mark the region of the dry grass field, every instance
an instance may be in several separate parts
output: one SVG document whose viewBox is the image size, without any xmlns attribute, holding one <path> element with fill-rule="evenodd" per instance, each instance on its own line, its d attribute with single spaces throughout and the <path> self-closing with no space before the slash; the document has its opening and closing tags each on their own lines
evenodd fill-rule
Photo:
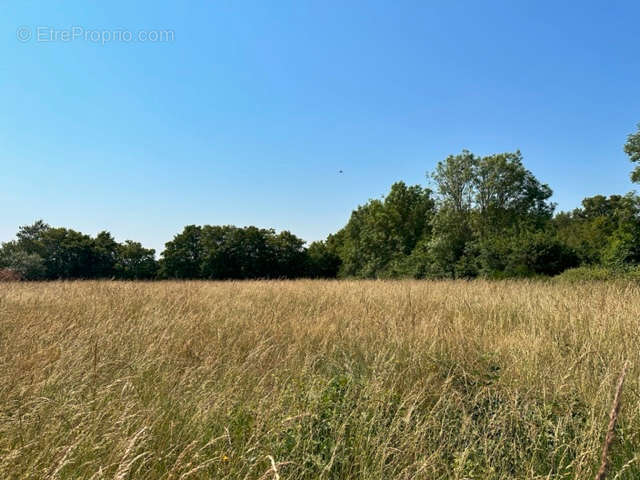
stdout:
<svg viewBox="0 0 640 480">
<path fill-rule="evenodd" d="M 556 284 L 549 282 L 277 281 L 224 283 L 202 282 L 118 283 L 114 282 L 0 283 L 0 479 L 592 479 L 598 468 L 616 381 L 625 360 L 630 360 L 608 478 L 640 479 L 640 287 L 617 283 Z"/>
</svg>

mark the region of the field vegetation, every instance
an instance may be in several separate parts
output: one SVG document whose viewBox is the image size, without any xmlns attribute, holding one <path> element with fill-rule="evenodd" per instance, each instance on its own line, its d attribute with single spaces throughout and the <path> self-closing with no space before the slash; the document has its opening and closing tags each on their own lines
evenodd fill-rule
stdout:
<svg viewBox="0 0 640 480">
<path fill-rule="evenodd" d="M 640 286 L 621 282 L 501 281 L 339 281 L 299 280 L 293 281 L 203 282 L 21 282 L 0 284 L 0 478 L 7 479 L 491 479 L 592 479 L 598 468 L 616 381 L 625 361 L 630 361 L 615 438 L 611 448 L 609 478 L 630 479 L 640 478 L 640 403 L 639 398 Z"/>
<path fill-rule="evenodd" d="M 99 232 L 95 237 L 64 227 L 53 227 L 41 220 L 19 227 L 16 239 L 0 244 L 0 278 L 17 278 L 27 280 L 110 279 L 140 280 L 159 279 L 222 280 L 324 278 L 396 279 L 493 279 L 551 277 L 573 268 L 581 268 L 569 276 L 621 277 L 640 266 L 640 196 L 634 192 L 623 195 L 597 195 L 585 198 L 580 207 L 568 212 L 556 212 L 551 189 L 526 168 L 520 151 L 481 156 L 465 150 L 439 162 L 427 176 L 428 186 L 408 185 L 401 181 L 394 183 L 386 196 L 370 200 L 353 210 L 346 225 L 324 240 L 308 243 L 290 232 L 252 226 L 214 225 L 188 225 L 168 242 L 157 260 L 156 251 L 130 239 L 120 244 L 108 231 Z M 637 133 L 628 136 L 625 150 L 632 162 L 640 162 L 640 124 Z M 632 181 L 640 181 L 640 165 L 632 173 Z"/>
</svg>

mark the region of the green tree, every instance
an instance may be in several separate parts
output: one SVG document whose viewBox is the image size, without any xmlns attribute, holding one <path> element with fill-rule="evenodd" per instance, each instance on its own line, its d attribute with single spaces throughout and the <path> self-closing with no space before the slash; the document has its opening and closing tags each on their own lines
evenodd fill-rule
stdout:
<svg viewBox="0 0 640 480">
<path fill-rule="evenodd" d="M 223 277 L 213 272 L 217 278 L 234 278 L 242 279 L 273 278 L 278 278 L 275 256 L 272 252 L 268 237 L 274 234 L 274 230 L 266 230 L 253 226 L 243 227 L 245 228 L 230 227 L 225 235 L 222 253 L 226 259 L 228 273 Z"/>
<path fill-rule="evenodd" d="M 474 241 L 475 237 L 471 222 L 470 212 L 461 211 L 443 202 L 433 220 L 433 235 L 428 246 L 428 256 L 430 264 L 428 275 L 438 277 L 458 277 L 456 266 L 461 260 L 463 256 L 472 252 L 471 245 Z M 465 267 L 465 277 L 470 273 Z"/>
<path fill-rule="evenodd" d="M 562 212 L 553 219 L 553 227 L 559 239 L 564 243 L 575 250 L 583 264 L 626 263 L 632 261 L 634 255 L 621 253 L 623 246 L 629 252 L 630 245 L 640 226 L 640 198 L 633 194 L 622 195 L 612 195 L 608 197 L 598 195 L 584 199 L 580 208 L 575 209 L 571 212 Z"/>
<path fill-rule="evenodd" d="M 634 194 L 629 194 L 624 197 L 624 208 L 617 209 L 615 222 L 618 226 L 611 234 L 607 245 L 602 254 L 602 263 L 613 267 L 622 268 L 632 265 L 636 265 L 640 264 L 640 198 Z"/>
<path fill-rule="evenodd" d="M 189 225 L 184 228 L 182 233 L 178 234 L 170 241 L 165 244 L 165 249 L 162 254 L 161 266 L 163 275 L 170 278 L 177 278 L 186 279 L 201 278 L 201 265 L 203 252 L 201 242 L 202 228 L 195 225 Z"/>
<path fill-rule="evenodd" d="M 9 268 L 19 273 L 22 278 L 30 280 L 41 279 L 78 279 L 101 278 L 152 278 L 156 275 L 157 265 L 154 256 L 154 250 L 144 249 L 139 243 L 128 241 L 122 245 L 118 244 L 109 232 L 103 230 L 94 238 L 71 229 L 61 228 L 53 228 L 39 219 L 32 225 L 20 226 L 15 241 L 5 243 L 0 250 L 0 268 Z"/>
<path fill-rule="evenodd" d="M 476 159 L 473 180 L 473 201 L 477 210 L 477 230 L 481 236 L 498 232 L 508 228 L 521 225 L 531 225 L 542 228 L 553 214 L 554 205 L 547 202 L 553 193 L 548 185 L 542 184 L 537 180 L 533 174 L 524 167 L 521 152 L 503 153 Z"/>
<path fill-rule="evenodd" d="M 93 241 L 93 253 L 91 263 L 88 269 L 87 276 L 98 278 L 108 278 L 116 275 L 115 267 L 119 254 L 119 245 L 108 231 L 102 231 L 97 235 Z"/>
<path fill-rule="evenodd" d="M 31 225 L 24 225 L 20 227 L 16 235 L 18 245 L 20 249 L 29 254 L 37 254 L 44 257 L 44 248 L 42 241 L 44 234 L 50 230 L 51 226 L 47 224 L 42 220 L 37 220 Z"/>
<path fill-rule="evenodd" d="M 531 172 L 524 167 L 521 152 L 503 153 L 481 157 L 464 150 L 461 154 L 448 157 L 437 165 L 432 177 L 436 184 L 438 196 L 438 210 L 433 219 L 433 235 L 427 251 L 431 262 L 430 274 L 434 276 L 459 277 L 468 277 L 478 273 L 503 271 L 507 265 L 506 255 L 509 249 L 505 237 L 516 235 L 521 231 L 544 229 L 552 216 L 554 205 L 548 201 L 552 193 L 548 186 L 539 182 Z"/>
<path fill-rule="evenodd" d="M 202 245 L 202 261 L 201 272 L 203 278 L 214 279 L 235 278 L 235 273 L 238 269 L 236 254 L 229 246 L 229 238 L 232 230 L 236 228 L 232 226 L 216 226 L 204 225 L 202 229 L 201 241 Z"/>
<path fill-rule="evenodd" d="M 335 246 L 335 252 L 339 255 L 341 262 L 341 276 L 373 277 L 400 276 L 406 267 L 406 260 L 420 241 L 431 235 L 431 221 L 435 206 L 431 190 L 417 186 L 408 186 L 401 181 L 393 184 L 389 193 L 383 200 L 375 199 L 353 211 L 347 225 L 327 242 Z"/>
<path fill-rule="evenodd" d="M 436 184 L 440 202 L 440 208 L 446 208 L 454 213 L 468 215 L 472 207 L 474 195 L 474 180 L 476 167 L 478 160 L 472 153 L 464 149 L 460 155 L 450 155 L 443 161 L 438 163 L 435 170 L 431 175 Z"/>
<path fill-rule="evenodd" d="M 432 220 L 432 228 L 433 234 L 428 246 L 429 275 L 439 277 L 456 277 L 456 266 L 460 261 L 474 238 L 472 219 L 476 170 L 479 159 L 469 151 L 463 150 L 461 154 L 448 156 L 444 161 L 439 162 L 431 176 L 435 183 L 438 196 L 438 209 Z"/>
<path fill-rule="evenodd" d="M 314 278 L 335 278 L 340 268 L 341 262 L 339 255 L 330 247 L 329 239 L 327 242 L 317 241 L 310 244 L 307 250 L 307 276 Z"/>
<path fill-rule="evenodd" d="M 308 254 L 304 247 L 305 241 L 288 231 L 283 231 L 276 235 L 271 232 L 267 233 L 268 243 L 271 250 L 270 254 L 274 256 L 275 270 L 270 276 L 274 274 L 279 278 L 296 278 L 304 276 L 307 272 Z"/>
<path fill-rule="evenodd" d="M 43 256 L 47 279 L 71 279 L 94 278 L 95 274 L 92 270 L 95 258 L 94 243 L 90 236 L 81 233 L 70 229 L 62 228 L 50 228 L 42 234 L 40 241 L 44 252 Z"/>
<path fill-rule="evenodd" d="M 577 267 L 579 263 L 579 258 L 575 251 L 550 232 L 540 231 L 522 232 L 511 239 L 511 246 L 505 271 L 508 276 L 546 275 L 551 276 L 556 275 L 569 268 Z"/>
<path fill-rule="evenodd" d="M 118 245 L 117 252 L 116 262 L 114 266 L 116 277 L 122 279 L 134 280 L 151 279 L 155 278 L 158 272 L 158 265 L 155 259 L 155 250 L 145 248 L 138 242 L 127 240 L 122 244 Z"/>
<path fill-rule="evenodd" d="M 636 163 L 640 163 L 640 124 L 638 124 L 638 130 L 636 133 L 628 135 L 627 141 L 624 147 L 625 152 L 629 157 L 632 162 Z M 631 177 L 632 181 L 637 183 L 640 182 L 640 166 L 636 166 L 632 172 Z"/>
<path fill-rule="evenodd" d="M 267 278 L 295 278 L 305 275 L 307 264 L 307 253 L 304 247 L 304 241 L 287 231 L 276 234 L 273 229 L 263 229 L 253 226 L 241 228 L 233 226 L 190 226 L 185 227 L 184 231 L 167 244 L 161 261 L 163 275 L 170 278 L 244 279 Z"/>
<path fill-rule="evenodd" d="M 7 268 L 19 274 L 20 278 L 27 280 L 39 280 L 44 279 L 46 273 L 42 257 L 36 253 L 29 253 L 22 249 L 17 241 L 5 242 L 0 249 L 0 269 Z"/>
<path fill-rule="evenodd" d="M 89 236 L 73 230 L 64 228 L 53 228 L 41 220 L 37 220 L 33 225 L 21 226 L 16 235 L 15 248 L 22 252 L 19 257 L 29 262 L 32 273 L 24 276 L 51 279 L 94 278 L 111 276 L 113 272 L 114 253 L 117 245 L 108 232 L 101 232 L 94 240 Z"/>
</svg>

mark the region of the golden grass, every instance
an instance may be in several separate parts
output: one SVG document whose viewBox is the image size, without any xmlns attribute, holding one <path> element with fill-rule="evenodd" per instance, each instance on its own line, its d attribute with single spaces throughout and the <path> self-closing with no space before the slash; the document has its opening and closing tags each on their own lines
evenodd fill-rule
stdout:
<svg viewBox="0 0 640 480">
<path fill-rule="evenodd" d="M 640 363 L 640 287 L 620 284 L 558 284 L 537 282 L 277 281 L 269 282 L 169 282 L 147 283 L 83 282 L 0 284 L 0 479 L 68 479 L 388 479 L 587 479 L 596 475 L 617 379 L 626 359 L 630 360 L 614 442 L 609 451 L 609 478 L 640 479 L 640 413 L 638 367 Z"/>
</svg>

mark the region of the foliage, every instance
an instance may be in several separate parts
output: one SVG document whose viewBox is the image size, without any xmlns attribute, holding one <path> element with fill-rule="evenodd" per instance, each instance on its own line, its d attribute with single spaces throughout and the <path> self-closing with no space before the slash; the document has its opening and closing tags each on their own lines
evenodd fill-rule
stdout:
<svg viewBox="0 0 640 480">
<path fill-rule="evenodd" d="M 636 163 L 640 163 L 640 124 L 638 124 L 638 130 L 635 134 L 630 134 L 624 147 L 624 151 L 629 157 L 632 162 Z M 636 166 L 631 175 L 632 182 L 640 182 L 640 166 Z"/>
<path fill-rule="evenodd" d="M 340 276 L 371 277 L 384 277 L 389 275 L 406 257 L 410 256 L 417 244 L 422 240 L 430 236 L 431 228 L 430 221 L 434 213 L 435 204 L 430 190 L 419 186 L 408 186 L 401 182 L 393 184 L 389 193 L 383 200 L 374 199 L 356 209 L 352 214 L 347 225 L 331 239 L 341 260 Z"/>
<path fill-rule="evenodd" d="M 508 276 L 525 276 L 538 275 L 553 276 L 569 268 L 576 267 L 579 263 L 578 257 L 574 250 L 553 236 L 545 232 L 538 231 L 533 233 L 527 232 L 515 237 L 512 242 L 512 249 L 510 253 L 506 270 Z"/>
<path fill-rule="evenodd" d="M 623 196 L 613 195 L 606 197 L 599 195 L 584 199 L 581 208 L 576 209 L 572 212 L 562 213 L 554 218 L 552 227 L 561 241 L 575 250 L 583 264 L 590 265 L 601 264 L 622 266 L 624 264 L 634 264 L 640 262 L 640 203 L 640 198 L 634 194 L 628 194 Z"/>
<path fill-rule="evenodd" d="M 173 240 L 166 243 L 164 252 L 162 253 L 161 268 L 163 276 L 175 278 L 200 278 L 201 274 L 201 264 L 203 260 L 201 254 L 202 249 L 201 244 L 202 228 L 195 225 L 189 225 L 184 227 L 183 231 L 175 236 Z"/>
<path fill-rule="evenodd" d="M 117 246 L 115 266 L 114 266 L 116 278 L 135 280 L 146 279 L 151 279 L 156 278 L 158 267 L 155 257 L 155 250 L 145 248 L 138 242 L 127 240 L 122 244 Z"/>
<path fill-rule="evenodd" d="M 308 261 L 308 267 L 307 271 L 310 278 L 335 278 L 338 274 L 341 262 L 340 257 L 331 249 L 330 242 L 317 241 L 311 243 L 307 249 Z"/>
<path fill-rule="evenodd" d="M 482 274 L 491 276 L 520 274 L 531 269 L 531 265 L 523 264 L 508 266 L 515 260 L 509 257 L 513 249 L 511 245 L 523 231 L 538 231 L 544 229 L 550 220 L 554 207 L 548 200 L 552 190 L 546 185 L 542 184 L 523 166 L 521 152 L 497 154 L 480 158 L 465 150 L 460 154 L 448 157 L 437 165 L 432 177 L 437 187 L 439 208 L 433 219 L 433 234 L 429 246 L 431 262 L 430 275 L 438 277 L 467 278 Z"/>
<path fill-rule="evenodd" d="M 277 234 L 271 229 L 262 229 L 252 226 L 241 228 L 233 226 L 201 226 L 190 225 L 166 244 L 162 261 L 162 274 L 169 278 L 243 279 L 256 278 L 297 278 L 305 275 L 308 265 L 307 252 L 304 248 L 304 241 L 287 231 Z"/>
<path fill-rule="evenodd" d="M 618 268 L 603 266 L 583 266 L 569 269 L 554 277 L 554 281 L 567 282 L 582 282 L 605 281 L 627 281 L 640 282 L 640 267 L 636 266 L 622 268 Z"/>
<path fill-rule="evenodd" d="M 45 278 L 45 269 L 42 257 L 35 253 L 27 253 L 25 250 L 21 249 L 16 241 L 4 243 L 0 251 L 0 268 L 9 269 L 17 273 L 20 278 L 26 280 L 39 280 Z"/>
<path fill-rule="evenodd" d="M 14 241 L 4 243 L 0 249 L 0 267 L 8 268 L 18 272 L 24 280 L 34 280 L 113 278 L 124 279 L 148 279 L 156 277 L 157 265 L 154 250 L 143 248 L 141 244 L 129 240 L 122 244 L 117 243 L 109 232 L 103 231 L 94 238 L 71 229 L 52 227 L 38 219 L 34 224 L 20 227 Z"/>
<path fill-rule="evenodd" d="M 640 198 L 635 194 L 585 197 L 580 208 L 554 215 L 555 205 L 550 200 L 553 191 L 526 168 L 520 151 L 478 156 L 467 150 L 440 161 L 429 176 L 435 189 L 395 182 L 386 196 L 370 200 L 353 211 L 346 225 L 323 241 L 316 241 L 307 246 L 303 240 L 289 232 L 255 227 L 188 225 L 166 244 L 159 263 L 155 259 L 155 251 L 129 240 L 119 244 L 107 230 L 93 237 L 68 228 L 53 228 L 41 220 L 20 228 L 14 241 L 4 243 L 0 249 L 0 267 L 14 272 L 24 279 L 110 278 L 127 279 L 173 278 L 180 279 L 331 278 L 449 278 L 554 276 L 568 268 L 601 265 L 619 272 L 640 264 Z M 632 162 L 640 163 L 640 124 L 639 131 L 629 136 L 624 147 Z M 640 181 L 640 166 L 633 173 L 633 181 Z"/>
</svg>

